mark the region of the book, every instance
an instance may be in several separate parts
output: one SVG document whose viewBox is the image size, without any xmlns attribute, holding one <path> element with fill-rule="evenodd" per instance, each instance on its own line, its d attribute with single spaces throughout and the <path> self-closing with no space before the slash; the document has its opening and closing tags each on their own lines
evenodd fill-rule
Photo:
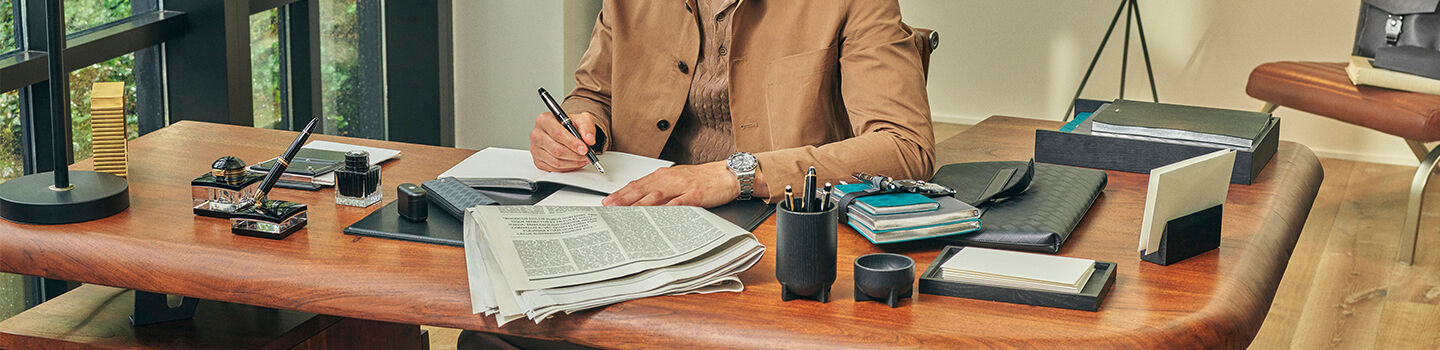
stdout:
<svg viewBox="0 0 1440 350">
<path fill-rule="evenodd" d="M 914 193 L 888 193 L 857 198 L 853 201 L 852 205 L 870 214 L 893 214 L 931 211 L 939 208 L 939 203 L 923 195 Z M 838 201 L 840 197 L 851 192 L 868 190 L 872 186 L 862 183 L 837 185 L 832 188 L 832 201 Z"/>
<path fill-rule="evenodd" d="M 850 211 L 847 215 L 850 219 L 854 219 L 870 230 L 881 232 L 893 231 L 899 229 L 911 228 L 925 226 L 932 226 L 938 223 L 949 223 L 980 218 L 981 213 L 978 209 L 951 196 L 933 198 L 939 204 L 937 209 L 930 211 L 879 215 L 874 215 L 860 211 Z"/>
<path fill-rule="evenodd" d="M 1370 58 L 1358 56 L 1352 56 L 1348 65 L 1345 69 L 1352 83 L 1359 85 L 1364 85 L 1406 91 L 1436 95 L 1440 95 L 1440 80 L 1374 67 Z"/>
<path fill-rule="evenodd" d="M 597 155 L 599 159 L 606 166 L 609 172 L 601 173 L 592 166 L 569 172 L 548 172 L 536 168 L 532 157 L 528 150 L 491 147 L 479 151 L 442 173 L 439 177 L 454 177 L 471 187 L 536 191 L 538 183 L 556 183 L 607 194 L 615 192 L 630 182 L 645 176 L 658 169 L 671 166 L 673 162 L 619 152 L 612 151 Z"/>
<path fill-rule="evenodd" d="M 1259 142 L 1263 132 L 1272 121 L 1271 115 L 1265 113 L 1123 100 L 1116 100 L 1108 107 L 1095 113 L 1091 118 L 1091 132 L 1097 135 L 1125 135 L 1226 145 L 1230 148 L 1249 150 Z"/>
<path fill-rule="evenodd" d="M 993 286 L 1077 294 L 1084 289 L 1086 283 L 1095 271 L 1095 260 L 973 247 L 967 247 L 957 252 L 942 264 L 942 279 L 967 283 Z"/>
<path fill-rule="evenodd" d="M 846 223 L 872 243 L 877 244 L 893 243 L 940 237 L 972 232 L 980 229 L 982 224 L 979 219 L 972 219 L 899 229 L 880 231 L 872 230 L 856 220 L 852 214 Z"/>
<path fill-rule="evenodd" d="M 1161 240 L 1166 223 L 1174 219 L 1219 205 L 1224 204 L 1228 193 L 1230 176 L 1236 153 L 1229 150 L 1222 150 L 1153 169 L 1150 173 L 1138 250 L 1143 253 L 1154 252 L 1160 248 Z"/>
<path fill-rule="evenodd" d="M 282 176 L 280 180 L 315 184 L 325 186 L 333 186 L 335 182 L 333 171 L 344 165 L 344 153 L 354 150 L 362 150 L 369 153 L 369 164 L 377 165 L 385 161 L 399 157 L 401 152 L 397 150 L 325 141 L 311 141 L 300 149 Z M 274 166 L 275 158 L 267 160 L 250 166 L 249 171 L 259 173 L 267 173 Z"/>
</svg>

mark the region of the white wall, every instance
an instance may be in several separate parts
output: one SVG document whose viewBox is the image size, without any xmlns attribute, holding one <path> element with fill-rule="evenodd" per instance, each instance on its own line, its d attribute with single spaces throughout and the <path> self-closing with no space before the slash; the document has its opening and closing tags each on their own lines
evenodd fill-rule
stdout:
<svg viewBox="0 0 1440 350">
<path fill-rule="evenodd" d="M 972 123 L 997 114 L 1057 120 L 1062 116 L 1120 1 L 900 0 L 907 24 L 940 30 L 943 42 L 932 59 L 929 88 L 934 117 L 938 121 Z M 1261 63 L 1284 60 L 1344 61 L 1350 52 L 1360 0 L 1271 0 L 1139 1 L 1161 102 L 1250 110 L 1258 109 L 1263 103 L 1247 96 L 1244 89 L 1250 70 Z M 1281 138 L 1305 144 L 1321 156 L 1413 165 L 1417 162 L 1399 138 L 1282 107 L 1275 115 L 1283 118 Z M 1122 29 L 1115 31 L 1083 97 L 1104 100 L 1117 98 Z M 1147 101 L 1150 97 L 1137 37 L 1133 43 L 1125 97 Z"/>
<path fill-rule="evenodd" d="M 454 24 L 456 147 L 477 149 L 489 146 L 524 148 L 528 145 L 527 137 L 535 116 L 546 110 L 535 91 L 543 86 L 559 100 L 573 88 L 572 72 L 587 43 L 600 4 L 599 0 L 535 1 L 512 1 L 456 1 L 453 6 Z"/>
<path fill-rule="evenodd" d="M 907 24 L 941 31 L 942 45 L 933 58 L 928 89 L 936 121 L 972 124 L 992 114 L 1058 120 L 1067 106 L 1119 2 L 1095 1 L 900 0 Z M 1283 60 L 1344 61 L 1350 51 L 1359 0 L 1272 0 L 1140 1 L 1161 102 L 1252 110 L 1263 104 L 1243 93 L 1249 70 L 1263 62 Z M 567 93 L 574 85 L 570 75 L 586 44 L 600 0 L 568 0 L 560 1 L 468 1 L 455 3 L 457 146 L 471 148 L 493 145 L 523 147 L 534 116 L 544 110 L 534 95 L 534 87 L 545 86 L 557 95 Z M 1401 164 L 1417 163 L 1399 138 L 1293 110 L 1281 109 L 1275 113 L 1284 119 L 1281 138 L 1305 144 L 1322 156 Z M 1122 31 L 1116 31 L 1083 97 L 1106 100 L 1117 97 Z M 1150 98 L 1137 38 L 1132 49 L 1126 98 L 1145 100 Z"/>
</svg>

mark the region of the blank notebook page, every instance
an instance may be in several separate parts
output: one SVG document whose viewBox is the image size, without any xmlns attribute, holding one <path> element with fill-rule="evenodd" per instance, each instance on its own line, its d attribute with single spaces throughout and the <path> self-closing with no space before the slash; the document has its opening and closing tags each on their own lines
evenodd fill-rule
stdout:
<svg viewBox="0 0 1440 350">
<path fill-rule="evenodd" d="M 955 254 L 941 266 L 945 269 L 955 271 L 965 271 L 987 275 L 1001 276 L 1017 279 L 1064 285 L 1075 285 L 1094 264 L 1093 260 L 1056 256 L 971 247 L 966 247 Z"/>
</svg>

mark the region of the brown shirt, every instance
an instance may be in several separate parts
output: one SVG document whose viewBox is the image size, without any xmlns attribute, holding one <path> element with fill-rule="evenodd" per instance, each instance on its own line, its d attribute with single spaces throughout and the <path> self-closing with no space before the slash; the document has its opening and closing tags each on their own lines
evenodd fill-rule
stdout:
<svg viewBox="0 0 1440 350">
<path fill-rule="evenodd" d="M 855 172 L 877 173 L 899 178 L 929 179 L 933 171 L 933 136 L 917 33 L 902 22 L 897 0 L 795 0 L 773 1 L 738 0 L 718 24 L 731 30 L 726 54 L 713 61 L 728 65 L 729 122 L 735 149 L 755 154 L 768 184 L 771 203 L 783 197 L 782 186 L 799 184 L 807 167 L 816 166 L 821 182 L 839 182 Z M 588 48 L 575 74 L 576 86 L 562 106 L 572 114 L 587 112 L 596 115 L 598 128 L 607 136 L 604 149 L 659 158 L 688 107 L 702 53 L 702 14 L 695 0 L 605 0 Z"/>
<path fill-rule="evenodd" d="M 698 0 L 700 30 L 701 54 L 694 66 L 694 78 L 690 86 L 688 100 L 659 158 L 682 164 L 698 164 L 721 160 L 736 152 L 735 142 L 732 130 L 729 102 L 729 66 L 726 58 L 731 37 L 731 28 L 724 22 L 738 0 Z"/>
</svg>

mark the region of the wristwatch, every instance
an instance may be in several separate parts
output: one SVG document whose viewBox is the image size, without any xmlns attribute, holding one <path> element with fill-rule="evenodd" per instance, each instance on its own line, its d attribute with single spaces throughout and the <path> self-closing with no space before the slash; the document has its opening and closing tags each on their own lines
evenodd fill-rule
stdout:
<svg viewBox="0 0 1440 350">
<path fill-rule="evenodd" d="M 759 165 L 755 156 L 749 153 L 743 152 L 738 152 L 729 156 L 727 163 L 727 167 L 731 172 L 735 174 L 740 185 L 740 193 L 737 200 L 751 200 L 754 189 L 754 177 Z"/>
</svg>

